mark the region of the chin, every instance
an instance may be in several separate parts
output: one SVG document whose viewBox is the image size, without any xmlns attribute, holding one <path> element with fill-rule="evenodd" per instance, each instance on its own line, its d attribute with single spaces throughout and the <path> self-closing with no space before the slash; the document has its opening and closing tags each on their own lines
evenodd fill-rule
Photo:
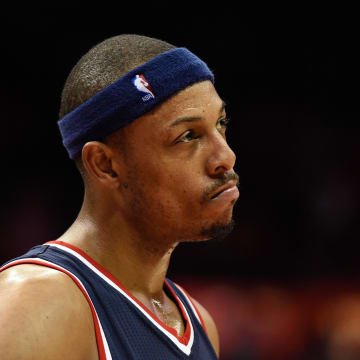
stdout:
<svg viewBox="0 0 360 360">
<path fill-rule="evenodd" d="M 218 222 L 213 224 L 212 225 L 207 227 L 203 227 L 200 234 L 203 239 L 206 240 L 220 241 L 222 240 L 231 233 L 235 225 L 235 221 L 232 219 L 227 223 L 222 223 Z"/>
<path fill-rule="evenodd" d="M 215 241 L 220 241 L 224 239 L 228 235 L 231 233 L 235 225 L 235 222 L 233 218 L 233 206 L 231 209 L 227 209 L 226 212 L 222 211 L 222 214 L 212 212 L 212 214 L 207 214 L 206 218 L 203 218 L 193 222 L 192 225 L 188 228 L 190 231 L 183 235 L 179 241 L 180 242 L 188 242 Z"/>
<path fill-rule="evenodd" d="M 177 242 L 191 242 L 214 241 L 220 241 L 224 239 L 228 234 L 230 234 L 234 227 L 235 223 L 236 222 L 232 219 L 226 223 L 222 222 L 216 222 L 211 224 L 203 225 L 198 231 L 196 235 L 193 231 L 192 233 L 183 234 L 182 238 L 177 239 Z"/>
</svg>

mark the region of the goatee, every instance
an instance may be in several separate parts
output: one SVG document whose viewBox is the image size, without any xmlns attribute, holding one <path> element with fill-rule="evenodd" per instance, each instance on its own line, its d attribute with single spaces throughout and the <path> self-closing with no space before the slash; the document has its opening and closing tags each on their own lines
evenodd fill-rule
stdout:
<svg viewBox="0 0 360 360">
<path fill-rule="evenodd" d="M 219 241 L 223 240 L 226 236 L 230 234 L 233 229 L 235 225 L 235 222 L 232 218 L 231 220 L 228 224 L 224 225 L 225 224 L 216 223 L 210 227 L 208 228 L 203 228 L 201 231 L 201 235 L 212 241 Z"/>
</svg>

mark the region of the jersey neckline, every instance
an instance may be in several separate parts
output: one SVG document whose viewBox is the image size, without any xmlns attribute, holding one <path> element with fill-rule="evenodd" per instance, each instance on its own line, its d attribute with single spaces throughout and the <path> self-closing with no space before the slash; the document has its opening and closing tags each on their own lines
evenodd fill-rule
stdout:
<svg viewBox="0 0 360 360">
<path fill-rule="evenodd" d="M 189 316 L 182 302 L 171 287 L 166 279 L 165 280 L 164 285 L 170 293 L 178 308 L 185 323 L 185 329 L 183 335 L 180 337 L 175 329 L 167 325 L 160 319 L 128 290 L 125 287 L 120 281 L 100 264 L 79 248 L 71 244 L 58 240 L 45 242 L 43 245 L 54 245 L 57 247 L 65 248 L 64 251 L 69 250 L 75 252 L 80 260 L 87 265 L 83 260 L 83 259 L 90 263 L 107 281 L 114 284 L 124 292 L 132 302 L 135 305 L 143 312 L 145 311 L 161 328 L 172 335 L 179 342 L 184 346 L 193 345 L 188 343 L 193 339 L 193 327 Z M 92 269 L 88 266 L 92 272 Z"/>
</svg>

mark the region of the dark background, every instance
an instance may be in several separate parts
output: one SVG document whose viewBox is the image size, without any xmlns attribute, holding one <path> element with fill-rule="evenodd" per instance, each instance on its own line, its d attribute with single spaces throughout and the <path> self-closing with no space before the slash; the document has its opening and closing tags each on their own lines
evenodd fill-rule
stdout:
<svg viewBox="0 0 360 360">
<path fill-rule="evenodd" d="M 360 358 L 360 345 L 359 226 L 360 135 L 359 120 L 359 25 L 355 8 L 315 9 L 303 3 L 293 8 L 247 9 L 240 2 L 237 8 L 221 3 L 208 4 L 200 9 L 184 2 L 163 6 L 145 3 L 96 6 L 39 8 L 27 7 L 2 8 L 0 18 L 1 42 L 0 114 L 1 124 L 1 158 L 0 263 L 21 254 L 34 245 L 55 239 L 69 227 L 80 209 L 83 193 L 81 178 L 62 145 L 56 123 L 62 87 L 71 68 L 90 48 L 106 38 L 123 33 L 134 33 L 160 38 L 178 46 L 187 47 L 203 59 L 215 73 L 217 91 L 228 104 L 227 110 L 232 120 L 227 139 L 237 155 L 236 171 L 240 174 L 241 194 L 235 210 L 236 228 L 227 239 L 219 243 L 183 244 L 175 251 L 168 276 L 183 284 L 212 314 L 220 331 L 222 360 L 344 360 Z"/>
<path fill-rule="evenodd" d="M 2 246 L 0 262 L 20 254 L 33 245 L 55 239 L 73 222 L 80 207 L 83 194 L 81 179 L 62 146 L 56 123 L 62 86 L 71 68 L 88 49 L 108 37 L 123 33 L 136 33 L 160 38 L 176 45 L 187 47 L 206 61 L 215 74 L 217 90 L 228 104 L 228 112 L 232 120 L 228 140 L 238 156 L 236 168 L 241 180 L 241 195 L 236 208 L 236 229 L 223 243 L 201 244 L 183 244 L 175 253 L 169 273 L 174 277 L 193 274 L 248 279 L 272 279 L 291 282 L 317 278 L 353 278 L 359 275 L 358 244 L 360 130 L 359 125 L 359 85 L 358 24 L 347 16 L 334 12 L 331 16 L 320 13 L 312 16 L 300 15 L 296 9 L 275 15 L 258 17 L 256 12 L 248 13 L 221 7 L 212 11 L 148 7 L 146 12 L 120 9 L 10 9 L 1 14 L 1 53 L 0 112 L 2 129 L 1 150 L 1 209 L 0 226 Z"/>
</svg>

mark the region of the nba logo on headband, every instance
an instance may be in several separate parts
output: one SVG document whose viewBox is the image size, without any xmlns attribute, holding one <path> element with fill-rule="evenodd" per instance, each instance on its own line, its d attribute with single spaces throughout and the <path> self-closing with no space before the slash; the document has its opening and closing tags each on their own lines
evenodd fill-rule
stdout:
<svg viewBox="0 0 360 360">
<path fill-rule="evenodd" d="M 147 94 L 141 98 L 144 102 L 149 100 L 155 97 L 151 88 L 149 84 L 145 78 L 144 75 L 140 74 L 141 75 L 136 75 L 132 80 L 133 83 L 137 89 L 138 90 L 141 92 Z"/>
</svg>

